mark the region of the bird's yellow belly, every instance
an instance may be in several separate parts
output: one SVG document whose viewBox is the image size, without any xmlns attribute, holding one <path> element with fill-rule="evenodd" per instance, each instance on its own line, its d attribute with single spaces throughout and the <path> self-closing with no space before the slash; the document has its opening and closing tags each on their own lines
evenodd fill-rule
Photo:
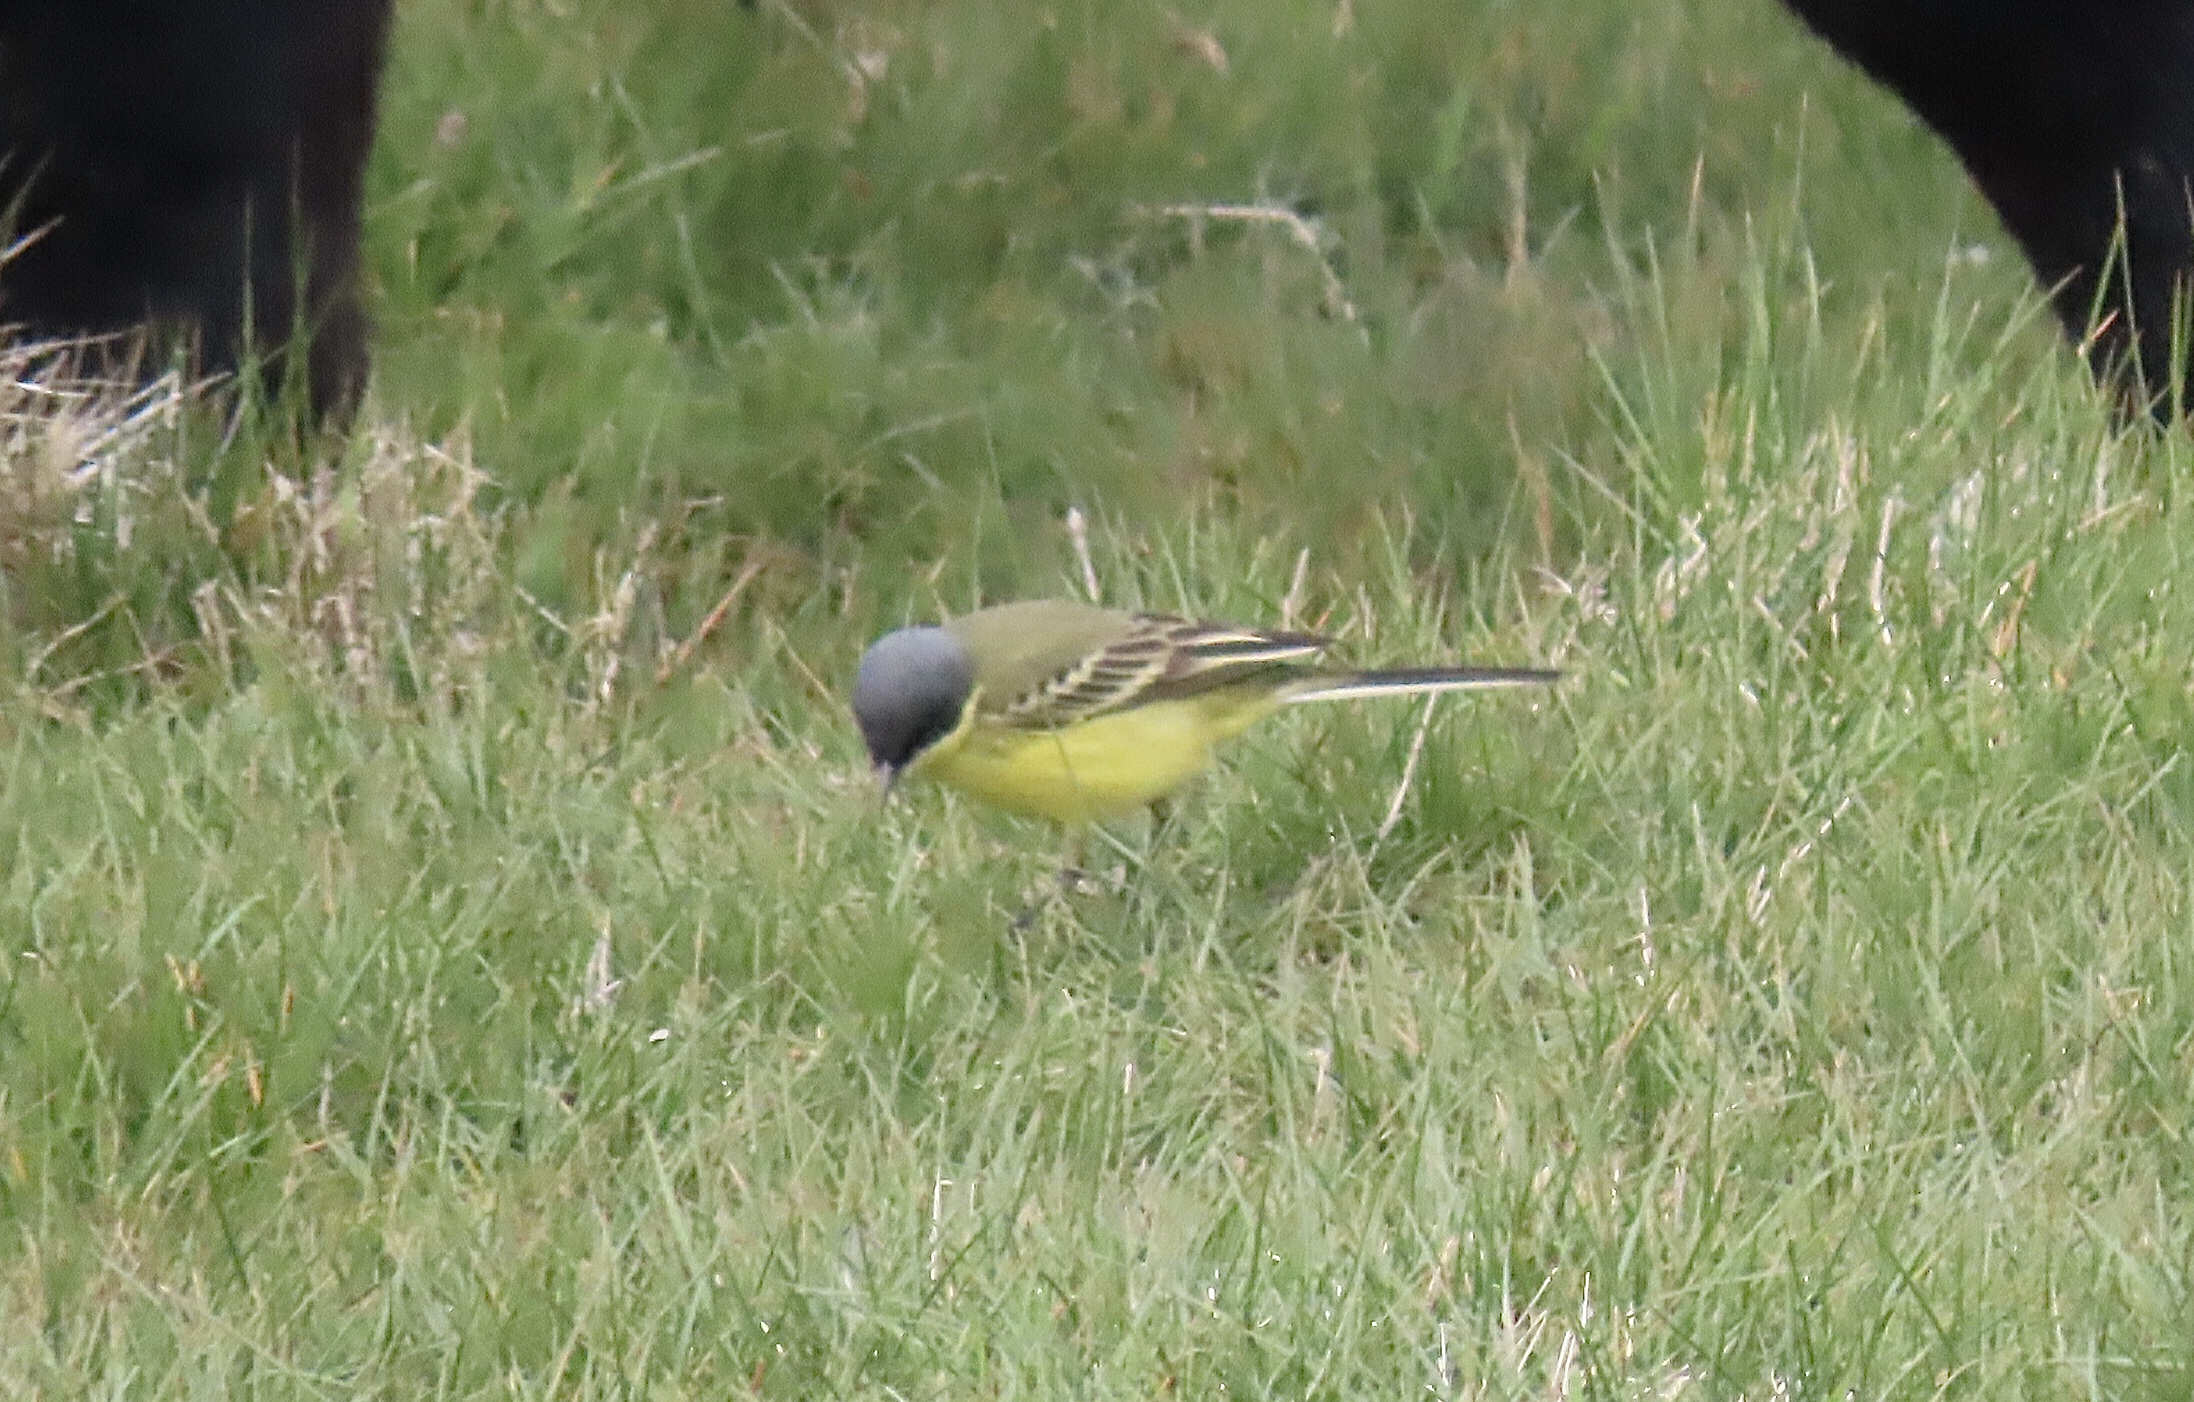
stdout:
<svg viewBox="0 0 2194 1402">
<path fill-rule="evenodd" d="M 1070 823 L 1125 814 L 1154 802 L 1210 765 L 1212 744 L 1242 729 L 1271 706 L 1210 696 L 1146 705 L 1054 730 L 1020 730 L 976 724 L 937 746 L 914 765 L 916 771 L 1008 811 Z"/>
</svg>

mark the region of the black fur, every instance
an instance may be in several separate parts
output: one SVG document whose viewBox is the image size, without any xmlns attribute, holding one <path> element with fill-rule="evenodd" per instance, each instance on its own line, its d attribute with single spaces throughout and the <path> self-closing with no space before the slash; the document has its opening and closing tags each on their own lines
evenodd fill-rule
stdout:
<svg viewBox="0 0 2194 1402">
<path fill-rule="evenodd" d="M 303 375 L 315 413 L 341 415 L 354 404 L 366 374 L 368 327 L 357 290 L 362 173 L 370 146 L 391 0 L 0 0 L 0 225 L 27 242 L 0 268 L 0 321 L 40 335 L 123 332 L 144 325 L 187 338 L 203 368 L 221 371 L 256 353 L 275 378 L 287 374 L 278 354 L 301 327 L 307 356 Z"/>
<path fill-rule="evenodd" d="M 2138 402 L 2168 411 L 2173 308 L 2194 269 L 2194 214 L 2190 214 L 2189 176 L 2194 174 L 2194 0 L 1785 0 L 1814 30 L 1902 98 L 1949 142 L 2054 295 L 2057 313 L 2075 341 L 2102 319 L 2088 353 L 2096 375 Z M 2126 259 L 2111 265 L 2122 207 Z"/>
</svg>

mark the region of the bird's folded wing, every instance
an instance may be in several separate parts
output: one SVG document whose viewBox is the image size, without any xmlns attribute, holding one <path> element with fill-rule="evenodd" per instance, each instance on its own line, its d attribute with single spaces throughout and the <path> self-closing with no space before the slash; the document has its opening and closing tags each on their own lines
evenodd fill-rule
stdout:
<svg viewBox="0 0 2194 1402">
<path fill-rule="evenodd" d="M 1261 631 L 1158 614 L 1135 614 L 1119 635 L 1018 697 L 1000 699 L 996 717 L 1013 727 L 1055 729 L 1135 706 L 1184 698 L 1262 677 L 1282 678 L 1327 647 L 1328 640 L 1309 634 Z"/>
</svg>

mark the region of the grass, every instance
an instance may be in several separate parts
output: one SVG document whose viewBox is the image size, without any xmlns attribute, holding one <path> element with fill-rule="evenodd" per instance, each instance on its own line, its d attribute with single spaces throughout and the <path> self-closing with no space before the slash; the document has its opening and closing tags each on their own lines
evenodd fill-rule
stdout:
<svg viewBox="0 0 2194 1402">
<path fill-rule="evenodd" d="M 382 359 L 359 431 L 309 446 L 176 398 L 68 399 L 50 368 L 10 362 L 0 440 L 0 1392 L 23 1397 L 2170 1397 L 2187 1391 L 2194 963 L 2182 957 L 2194 864 L 2187 439 L 2114 425 L 1959 173 L 1912 122 L 1810 46 L 1772 6 L 1218 4 L 1214 7 L 493 5 L 438 0 L 403 13 L 370 225 Z M 1325 626 L 1366 662 L 1465 656 L 1559 664 L 1575 677 L 1550 697 L 1309 708 L 1263 727 L 1159 829 L 1111 832 L 1083 889 L 1054 898 L 1062 839 L 920 788 L 880 805 L 843 712 L 853 659 L 881 628 L 995 596 L 1083 590 L 1067 508 L 1091 520 L 1089 574 L 1107 600 Z M 1208 211 L 1255 201 L 1315 218 L 1314 238 Z"/>
</svg>

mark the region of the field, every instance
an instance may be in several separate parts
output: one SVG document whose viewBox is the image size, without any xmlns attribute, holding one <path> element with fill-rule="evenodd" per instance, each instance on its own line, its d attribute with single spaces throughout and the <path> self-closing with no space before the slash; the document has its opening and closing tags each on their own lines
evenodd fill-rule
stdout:
<svg viewBox="0 0 2194 1402">
<path fill-rule="evenodd" d="M 0 1391 L 23 1398 L 2180 1398 L 2194 1379 L 2194 789 L 2194 442 L 2112 420 L 2000 230 L 1939 143 L 1762 0 L 1211 0 L 1192 8 L 1073 0 L 409 0 L 402 8 L 368 216 L 377 378 L 355 433 L 299 443 L 278 406 L 229 418 L 174 393 L 83 398 L 17 358 L 0 391 Z M 1326 628 L 1365 663 L 1468 658 L 1563 667 L 1553 693 L 1304 708 L 1250 736 L 1162 822 L 1093 834 L 1068 888 L 1066 838 L 915 785 L 879 800 L 843 704 L 859 649 L 882 629 L 1006 597 L 1095 594 L 1107 601 Z"/>
</svg>

